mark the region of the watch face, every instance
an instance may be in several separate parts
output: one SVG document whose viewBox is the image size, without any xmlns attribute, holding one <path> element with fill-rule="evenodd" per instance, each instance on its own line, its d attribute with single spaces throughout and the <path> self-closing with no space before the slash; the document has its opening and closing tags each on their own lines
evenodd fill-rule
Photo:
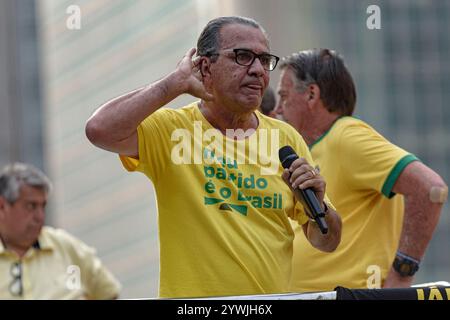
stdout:
<svg viewBox="0 0 450 320">
<path fill-rule="evenodd" d="M 396 257 L 393 265 L 394 269 L 402 276 L 410 276 L 414 275 L 419 268 L 418 264 L 415 262 L 407 259 Z"/>
<path fill-rule="evenodd" d="M 404 264 L 400 264 L 400 268 L 399 268 L 400 273 L 405 274 L 409 274 L 412 270 L 411 265 L 403 263 Z"/>
</svg>

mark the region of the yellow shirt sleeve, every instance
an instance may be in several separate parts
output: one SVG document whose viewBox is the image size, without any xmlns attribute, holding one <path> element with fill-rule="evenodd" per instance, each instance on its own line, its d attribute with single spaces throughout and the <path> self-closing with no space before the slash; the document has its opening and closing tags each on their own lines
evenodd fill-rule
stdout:
<svg viewBox="0 0 450 320">
<path fill-rule="evenodd" d="M 121 285 L 118 281 L 112 274 L 103 264 L 96 254 L 96 250 L 63 230 L 59 229 L 58 232 L 62 238 L 66 239 L 60 243 L 65 243 L 67 246 L 67 251 L 72 257 L 72 261 L 79 269 L 83 290 L 88 299 L 101 299 L 99 300 L 118 298 L 121 289 Z"/>
<path fill-rule="evenodd" d="M 349 172 L 345 176 L 349 184 L 359 189 L 375 189 L 389 198 L 395 195 L 391 191 L 393 184 L 388 188 L 386 184 L 390 178 L 394 182 L 403 169 L 401 159 L 406 158 L 405 165 L 414 160 L 419 160 L 401 148 L 391 143 L 372 128 L 359 122 L 358 125 L 350 125 L 342 131 L 338 150 L 341 166 L 344 172 Z M 351 144 L 345 142 L 352 141 Z"/>
<path fill-rule="evenodd" d="M 164 108 L 158 110 L 145 119 L 137 128 L 139 152 L 139 159 L 135 159 L 127 156 L 120 155 L 120 160 L 127 171 L 138 171 L 147 175 L 151 180 L 155 182 L 163 171 L 170 159 L 170 144 L 161 142 L 166 141 L 171 141 L 172 131 L 177 128 L 173 118 L 173 110 Z"/>
</svg>

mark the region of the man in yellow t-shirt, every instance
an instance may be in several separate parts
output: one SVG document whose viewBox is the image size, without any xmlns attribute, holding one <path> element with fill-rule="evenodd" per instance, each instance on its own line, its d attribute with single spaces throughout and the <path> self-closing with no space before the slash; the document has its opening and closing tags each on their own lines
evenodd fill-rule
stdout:
<svg viewBox="0 0 450 320">
<path fill-rule="evenodd" d="M 92 248 L 61 229 L 55 229 L 48 226 L 43 226 L 45 215 L 45 207 L 51 184 L 47 177 L 39 170 L 27 164 L 15 163 L 4 168 L 0 176 L 0 299 L 109 299 L 118 298 L 120 285 L 113 275 L 104 267 Z"/>
<path fill-rule="evenodd" d="M 341 244 L 332 254 L 325 254 L 305 245 L 305 238 L 298 227 L 294 244 L 293 273 L 290 290 L 299 292 L 332 290 L 338 285 L 351 288 L 396 287 L 406 287 L 410 286 L 438 221 L 442 206 L 447 196 L 447 187 L 438 174 L 419 161 L 415 156 L 391 143 L 364 122 L 352 117 L 356 101 L 356 92 L 352 78 L 339 55 L 328 49 L 316 49 L 296 53 L 284 59 L 281 65 L 282 72 L 278 90 L 280 101 L 276 111 L 302 134 L 321 173 L 327 181 L 327 193 L 342 217 L 343 230 Z"/>
<path fill-rule="evenodd" d="M 297 220 L 304 228 L 312 245 L 324 251 L 333 251 L 340 241 L 340 219 L 325 196 L 325 183 L 320 175 L 315 172 L 308 148 L 299 134 L 291 127 L 256 111 L 269 80 L 269 72 L 275 68 L 279 58 L 270 54 L 267 37 L 261 27 L 253 20 L 242 17 L 222 17 L 210 21 L 200 36 L 197 46 L 197 57 L 193 57 L 196 50 L 192 48 L 179 63 L 175 71 L 157 82 L 110 101 L 97 110 L 87 123 L 86 132 L 89 139 L 97 146 L 120 154 L 126 170 L 143 172 L 153 181 L 157 197 L 160 249 L 160 297 L 194 297 L 274 293 L 287 292 L 291 267 L 293 232 L 288 217 Z M 313 188 L 323 209 L 329 207 L 326 217 L 330 233 L 322 235 L 317 226 L 307 218 L 300 203 L 295 201 L 290 188 Z M 281 168 L 278 158 L 278 149 L 285 145 L 291 145 L 300 156 L 289 169 L 292 174 L 288 183 L 289 171 Z M 184 92 L 203 99 L 177 110 L 160 108 Z"/>
</svg>

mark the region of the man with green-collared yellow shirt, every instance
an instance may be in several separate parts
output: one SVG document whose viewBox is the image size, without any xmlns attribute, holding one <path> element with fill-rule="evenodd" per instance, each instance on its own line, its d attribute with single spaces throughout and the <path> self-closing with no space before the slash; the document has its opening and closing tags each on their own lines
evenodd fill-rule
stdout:
<svg viewBox="0 0 450 320">
<path fill-rule="evenodd" d="M 441 177 L 411 154 L 390 142 L 363 121 L 352 117 L 356 102 L 356 90 L 353 80 L 342 59 L 336 52 L 326 49 L 314 49 L 292 54 L 281 61 L 282 71 L 278 89 L 280 100 L 277 111 L 282 117 L 302 134 L 321 173 L 327 182 L 327 192 L 342 218 L 342 238 L 339 246 L 333 253 L 323 254 L 307 244 L 298 226 L 294 243 L 293 271 L 290 290 L 299 292 L 332 290 L 337 286 L 352 288 L 381 287 L 406 287 L 410 286 L 438 221 L 443 204 L 446 200 L 448 189 Z"/>
</svg>

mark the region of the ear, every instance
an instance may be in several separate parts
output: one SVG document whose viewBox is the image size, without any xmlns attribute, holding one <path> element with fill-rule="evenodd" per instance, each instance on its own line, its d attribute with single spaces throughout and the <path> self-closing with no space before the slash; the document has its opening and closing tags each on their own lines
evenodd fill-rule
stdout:
<svg viewBox="0 0 450 320">
<path fill-rule="evenodd" d="M 4 217 L 4 215 L 6 208 L 6 199 L 4 199 L 4 198 L 0 196 L 0 219 Z"/>
<path fill-rule="evenodd" d="M 202 57 L 200 63 L 200 70 L 203 80 L 205 80 L 205 78 L 209 78 L 211 74 L 210 70 L 211 66 L 211 62 L 209 58 L 207 57 Z"/>
<path fill-rule="evenodd" d="M 312 107 L 317 104 L 320 99 L 320 89 L 318 85 L 316 84 L 312 84 L 308 86 L 308 104 L 311 108 Z"/>
</svg>

